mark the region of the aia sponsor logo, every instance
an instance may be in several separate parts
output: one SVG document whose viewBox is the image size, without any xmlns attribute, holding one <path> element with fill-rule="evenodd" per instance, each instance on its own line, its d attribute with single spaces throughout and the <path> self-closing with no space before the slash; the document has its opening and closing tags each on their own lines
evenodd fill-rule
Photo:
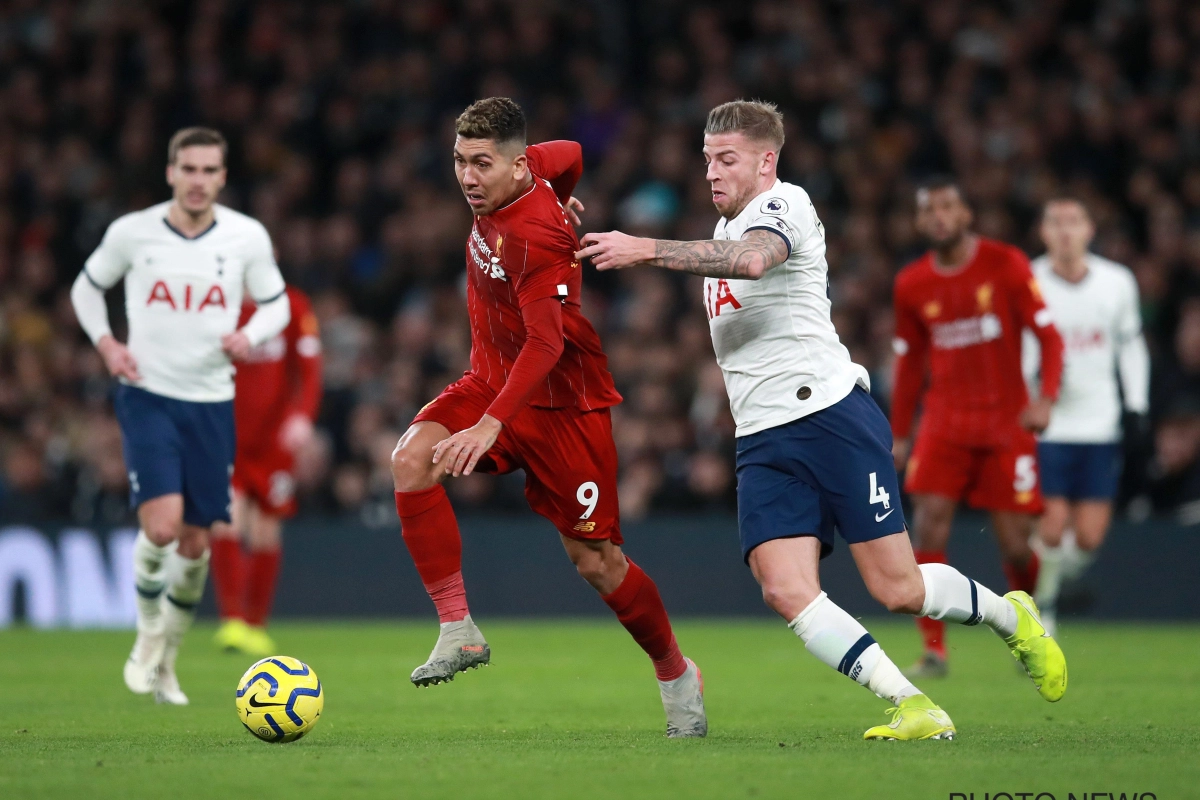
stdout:
<svg viewBox="0 0 1200 800">
<path fill-rule="evenodd" d="M 1066 349 L 1073 352 L 1084 351 L 1103 348 L 1107 342 L 1104 330 L 1098 328 L 1089 330 L 1085 329 L 1073 329 L 1061 331 Z"/>
<path fill-rule="evenodd" d="M 714 283 L 706 282 L 705 289 L 705 303 L 707 315 L 710 320 L 721 315 L 722 307 L 727 305 L 736 310 L 742 307 L 732 292 L 726 279 L 720 279 Z"/>
<path fill-rule="evenodd" d="M 173 292 L 164 280 L 156 280 L 145 302 L 146 307 L 162 304 L 174 311 L 192 311 L 201 312 L 210 307 L 226 310 L 227 304 L 222 287 L 218 284 L 212 284 L 205 290 L 201 287 L 195 287 L 189 283 Z"/>
</svg>

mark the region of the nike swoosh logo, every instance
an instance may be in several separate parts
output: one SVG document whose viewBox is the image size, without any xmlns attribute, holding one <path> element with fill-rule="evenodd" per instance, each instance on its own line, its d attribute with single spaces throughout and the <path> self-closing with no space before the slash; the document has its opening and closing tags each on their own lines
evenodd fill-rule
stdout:
<svg viewBox="0 0 1200 800">
<path fill-rule="evenodd" d="M 877 513 L 875 516 L 875 521 L 880 522 L 887 518 L 892 513 L 896 510 L 894 508 L 886 513 L 881 515 Z"/>
<path fill-rule="evenodd" d="M 257 701 L 256 695 L 249 697 L 248 705 L 254 708 L 281 707 L 285 706 L 285 703 L 262 703 Z"/>
</svg>

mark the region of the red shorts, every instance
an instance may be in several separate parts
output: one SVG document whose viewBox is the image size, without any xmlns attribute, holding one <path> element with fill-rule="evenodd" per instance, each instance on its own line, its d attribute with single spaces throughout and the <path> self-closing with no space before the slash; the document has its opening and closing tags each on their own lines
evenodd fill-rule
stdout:
<svg viewBox="0 0 1200 800">
<path fill-rule="evenodd" d="M 280 447 L 276 447 L 248 453 L 240 449 L 237 451 L 231 483 L 234 491 L 247 496 L 265 513 L 282 518 L 290 518 L 296 514 L 294 467 L 294 455 Z"/>
<path fill-rule="evenodd" d="M 617 458 L 608 408 L 584 412 L 573 406 L 553 409 L 525 406 L 505 425 L 494 445 L 477 464 L 476 471 L 492 474 L 505 474 L 522 467 L 526 473 L 525 495 L 532 510 L 550 521 L 565 537 L 587 540 L 609 540 L 618 545 L 622 544 L 617 493 Z M 490 405 L 496 393 L 476 377 L 467 376 L 449 386 L 417 415 L 413 422 L 437 422 L 454 433 L 475 425 Z"/>
<path fill-rule="evenodd" d="M 1037 465 L 1037 444 L 1034 435 L 1019 428 L 1009 436 L 1003 446 L 980 447 L 960 444 L 928 435 L 922 430 L 918 437 L 907 467 L 905 490 L 913 494 L 933 494 L 949 497 L 979 509 L 1041 514 L 1043 503 Z"/>
</svg>

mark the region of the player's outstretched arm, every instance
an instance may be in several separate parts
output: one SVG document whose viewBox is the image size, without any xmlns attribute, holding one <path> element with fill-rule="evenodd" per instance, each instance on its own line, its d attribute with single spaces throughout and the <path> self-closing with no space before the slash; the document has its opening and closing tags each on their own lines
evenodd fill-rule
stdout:
<svg viewBox="0 0 1200 800">
<path fill-rule="evenodd" d="M 742 240 L 709 240 L 687 241 L 660 240 L 630 236 L 621 232 L 589 233 L 583 237 L 584 248 L 576 253 L 576 258 L 590 258 L 598 270 L 620 269 L 635 266 L 654 266 L 714 278 L 757 280 L 771 269 L 787 260 L 789 253 L 787 242 L 780 236 L 768 230 L 755 229 L 747 232 Z"/>
</svg>

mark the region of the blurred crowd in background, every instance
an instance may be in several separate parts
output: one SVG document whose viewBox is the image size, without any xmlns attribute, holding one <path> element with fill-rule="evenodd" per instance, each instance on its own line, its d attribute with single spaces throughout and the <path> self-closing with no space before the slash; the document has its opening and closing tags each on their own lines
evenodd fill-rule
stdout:
<svg viewBox="0 0 1200 800">
<path fill-rule="evenodd" d="M 127 519 L 127 486 L 105 368 L 75 323 L 66 290 L 114 217 L 168 198 L 163 176 L 167 138 L 191 123 L 219 127 L 232 141 L 225 204 L 254 215 L 271 231 L 284 275 L 314 298 L 326 352 L 325 397 L 317 439 L 298 459 L 302 509 L 393 524 L 389 452 L 418 409 L 467 368 L 470 342 L 463 294 L 464 242 L 471 222 L 450 164 L 453 118 L 478 96 L 512 95 L 527 109 L 531 141 L 565 137 L 582 142 L 587 169 L 576 193 L 585 205 L 584 228 L 678 238 L 711 238 L 715 221 L 700 151 L 703 120 L 711 106 L 743 96 L 778 102 L 788 122 L 780 176 L 807 189 L 826 227 L 835 323 L 855 360 L 869 368 L 876 398 L 886 408 L 890 388 L 891 288 L 895 272 L 924 248 L 913 227 L 913 184 L 933 172 L 958 175 L 976 211 L 978 231 L 1040 253 L 1036 224 L 1042 201 L 1064 191 L 1084 199 L 1098 225 L 1095 250 L 1135 271 L 1154 365 L 1152 429 L 1130 451 L 1125 495 L 1165 511 L 1200 499 L 1200 5 L 1168 0 L 966 2 L 962 0 L 753 0 L 710 4 L 685 0 L 358 0 L 354 2 L 162 2 L 0 0 L 0 515 L 7 520 L 103 524 Z M 584 309 L 602 335 L 623 403 L 614 412 L 623 514 L 632 518 L 659 509 L 733 508 L 733 427 L 700 301 L 699 280 L 639 269 L 602 275 L 588 269 Z M 520 475 L 449 482 L 459 507 L 521 508 Z"/>
</svg>

